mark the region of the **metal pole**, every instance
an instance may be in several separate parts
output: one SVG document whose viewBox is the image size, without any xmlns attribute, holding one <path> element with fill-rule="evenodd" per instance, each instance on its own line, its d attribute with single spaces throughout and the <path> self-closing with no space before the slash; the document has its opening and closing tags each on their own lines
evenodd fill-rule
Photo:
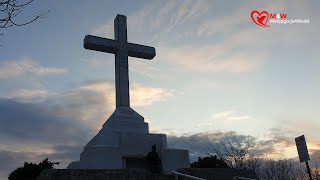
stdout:
<svg viewBox="0 0 320 180">
<path fill-rule="evenodd" d="M 175 176 L 175 180 L 178 180 L 178 175 L 173 175 Z"/>
<path fill-rule="evenodd" d="M 304 161 L 306 162 L 307 169 L 309 176 L 310 180 L 314 180 L 312 178 L 311 171 L 309 166 L 308 161 Z"/>
</svg>

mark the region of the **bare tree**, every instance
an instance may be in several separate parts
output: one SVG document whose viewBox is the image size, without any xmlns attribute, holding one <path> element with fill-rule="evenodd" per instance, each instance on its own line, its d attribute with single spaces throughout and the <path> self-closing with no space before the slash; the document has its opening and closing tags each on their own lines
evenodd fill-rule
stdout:
<svg viewBox="0 0 320 180">
<path fill-rule="evenodd" d="M 287 159 L 281 160 L 265 159 L 260 167 L 256 171 L 257 176 L 258 175 L 259 179 L 266 180 L 279 180 L 277 179 L 286 180 L 292 180 L 290 179 L 301 180 L 308 179 L 307 173 L 306 172 L 304 168 L 297 162 L 292 161 Z"/>
<path fill-rule="evenodd" d="M 35 0 L 0 0 L 0 29 L 3 28 L 8 28 L 14 26 L 23 26 L 31 23 L 35 21 L 40 18 L 44 18 L 45 16 L 49 11 L 36 15 L 35 17 L 31 19 L 26 22 L 17 22 L 16 19 L 25 7 Z"/>
<path fill-rule="evenodd" d="M 314 180 L 320 180 L 320 170 L 319 166 L 315 166 L 317 167 L 312 168 L 311 173 L 312 171 L 312 176 Z"/>
<path fill-rule="evenodd" d="M 250 138 L 246 136 L 237 136 L 235 135 L 230 137 L 225 141 L 220 141 L 220 146 L 218 146 L 212 145 L 209 149 L 209 154 L 213 154 L 216 155 L 227 163 L 229 167 L 236 169 L 243 169 L 245 164 L 245 159 L 249 156 L 250 142 Z"/>
<path fill-rule="evenodd" d="M 258 176 L 258 171 L 263 164 L 264 160 L 263 158 L 250 157 L 248 158 L 244 161 L 243 169 L 247 169 L 246 170 L 257 172 L 256 173 Z"/>
<path fill-rule="evenodd" d="M 257 178 L 263 180 L 303 180 L 308 179 L 308 175 L 305 167 L 298 162 L 293 160 L 287 159 L 283 159 L 277 160 L 273 159 L 259 158 L 256 157 L 252 154 L 254 149 L 255 141 L 249 136 L 234 135 L 230 136 L 223 140 L 221 140 L 217 143 L 212 143 L 208 153 L 210 155 L 217 155 L 221 159 L 227 163 L 229 167 L 236 169 L 243 169 L 256 172 Z M 320 168 L 312 168 L 312 175 L 314 179 L 320 179 Z"/>
</svg>

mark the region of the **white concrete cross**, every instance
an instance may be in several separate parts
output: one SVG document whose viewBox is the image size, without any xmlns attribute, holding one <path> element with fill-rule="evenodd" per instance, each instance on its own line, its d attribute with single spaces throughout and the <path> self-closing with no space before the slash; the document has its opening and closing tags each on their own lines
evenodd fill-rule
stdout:
<svg viewBox="0 0 320 180">
<path fill-rule="evenodd" d="M 146 59 L 150 60 L 154 58 L 156 54 L 155 52 L 155 48 L 147 46 L 135 44 L 127 42 L 127 27 L 126 16 L 118 14 L 114 21 L 115 40 L 93 36 L 91 35 L 87 35 L 84 40 L 84 48 L 87 49 L 115 54 L 115 68 L 116 100 L 116 107 L 125 106 L 130 106 L 129 91 L 129 86 L 128 63 L 128 56 Z"/>
</svg>

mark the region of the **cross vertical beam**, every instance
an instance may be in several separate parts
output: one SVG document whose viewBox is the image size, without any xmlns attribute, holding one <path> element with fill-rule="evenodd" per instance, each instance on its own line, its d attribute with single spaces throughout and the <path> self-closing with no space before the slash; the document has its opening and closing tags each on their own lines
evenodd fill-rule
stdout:
<svg viewBox="0 0 320 180">
<path fill-rule="evenodd" d="M 126 17 L 122 15 L 117 15 L 114 21 L 114 31 L 115 39 L 118 43 L 118 46 L 117 51 L 115 55 L 115 73 L 116 81 L 115 79 L 116 89 L 116 106 L 117 108 L 121 106 L 130 106 L 129 91 L 129 84 L 128 63 L 128 58 L 127 37 L 127 26 Z"/>
</svg>

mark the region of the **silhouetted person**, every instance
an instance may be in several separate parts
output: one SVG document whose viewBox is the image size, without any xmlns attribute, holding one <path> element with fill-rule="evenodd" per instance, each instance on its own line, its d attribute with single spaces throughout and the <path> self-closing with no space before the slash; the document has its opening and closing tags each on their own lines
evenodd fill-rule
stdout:
<svg viewBox="0 0 320 180">
<path fill-rule="evenodd" d="M 161 163 L 158 153 L 156 151 L 156 145 L 153 145 L 152 147 L 152 151 L 148 153 L 147 158 L 148 164 L 152 173 L 161 173 Z"/>
</svg>

